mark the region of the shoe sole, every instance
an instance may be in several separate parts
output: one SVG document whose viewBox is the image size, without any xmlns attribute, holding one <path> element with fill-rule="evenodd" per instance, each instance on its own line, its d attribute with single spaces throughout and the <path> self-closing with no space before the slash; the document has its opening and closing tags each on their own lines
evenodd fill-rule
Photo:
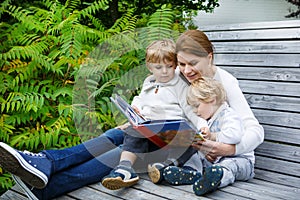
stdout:
<svg viewBox="0 0 300 200">
<path fill-rule="evenodd" d="M 0 143 L 0 153 L 1 151 L 0 158 L 0 165 L 7 171 L 19 177 L 24 181 L 30 185 L 39 189 L 41 189 L 45 187 L 48 182 L 48 179 L 46 175 L 26 162 L 24 158 L 14 149 L 4 143 Z"/>
<path fill-rule="evenodd" d="M 38 200 L 38 199 L 31 191 L 24 183 L 20 178 L 14 175 L 12 175 L 12 177 L 15 182 L 25 193 L 29 199 L 30 200 Z"/>
<path fill-rule="evenodd" d="M 155 184 L 160 182 L 162 179 L 160 170 L 156 168 L 156 167 L 152 165 L 148 165 L 148 175 L 153 183 L 155 183 Z"/>
<path fill-rule="evenodd" d="M 117 178 L 106 178 L 102 181 L 102 185 L 108 189 L 113 190 L 115 190 L 120 189 L 125 187 L 129 187 L 136 184 L 139 180 L 139 177 L 133 178 L 129 180 L 124 180 L 120 177 L 115 177 Z"/>
</svg>

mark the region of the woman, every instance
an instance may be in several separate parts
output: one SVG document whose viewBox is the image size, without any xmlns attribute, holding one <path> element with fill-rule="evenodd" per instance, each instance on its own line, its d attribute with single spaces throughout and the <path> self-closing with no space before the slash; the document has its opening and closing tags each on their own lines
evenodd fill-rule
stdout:
<svg viewBox="0 0 300 200">
<path fill-rule="evenodd" d="M 198 30 L 190 30 L 182 34 L 178 39 L 176 43 L 176 49 L 179 69 L 182 75 L 191 83 L 203 77 L 210 77 L 222 83 L 226 93 L 228 103 L 241 119 L 244 130 L 241 134 L 241 141 L 237 144 L 227 144 L 210 140 L 198 141 L 191 146 L 200 151 L 204 154 L 206 159 L 212 163 L 221 155 L 223 160 L 216 164 L 205 168 L 202 177 L 193 183 L 193 189 L 196 195 L 202 195 L 213 191 L 220 187 L 224 187 L 238 180 L 244 181 L 251 179 L 254 175 L 254 149 L 263 142 L 264 136 L 264 130 L 253 114 L 238 84 L 237 79 L 227 72 L 213 64 L 213 59 L 214 53 L 212 44 L 204 33 Z M 178 167 L 169 167 L 164 170 L 164 177 L 168 182 L 168 178 L 177 185 L 181 181 L 189 177 L 193 171 L 186 171 Z M 195 153 L 193 157 L 198 156 Z"/>
<path fill-rule="evenodd" d="M 214 58 L 213 46 L 206 35 L 201 30 L 189 30 L 181 35 L 176 42 L 176 48 L 179 70 L 190 83 L 202 76 L 210 77 L 222 83 L 222 84 L 225 89 L 230 107 L 234 109 L 239 114 L 242 119 L 245 130 L 245 133 L 240 143 L 236 145 L 232 145 L 208 141 L 204 142 L 200 141 L 193 146 L 202 151 L 207 152 L 206 158 L 210 161 L 214 161 L 219 156 L 231 156 L 249 152 L 254 150 L 257 146 L 263 142 L 264 136 L 264 130 L 255 117 L 250 108 L 240 88 L 239 87 L 237 79 L 227 72 L 213 64 L 213 56 Z"/>
</svg>

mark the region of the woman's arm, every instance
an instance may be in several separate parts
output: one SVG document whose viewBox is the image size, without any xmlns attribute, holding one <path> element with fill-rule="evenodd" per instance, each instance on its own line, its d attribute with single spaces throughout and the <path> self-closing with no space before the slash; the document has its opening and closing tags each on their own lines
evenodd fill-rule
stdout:
<svg viewBox="0 0 300 200">
<path fill-rule="evenodd" d="M 211 162 L 212 162 L 219 156 L 230 156 L 235 155 L 235 153 L 236 145 L 232 144 L 225 144 L 220 142 L 210 141 L 212 140 L 207 140 L 201 141 L 201 140 L 192 144 L 193 147 L 198 150 L 205 154 L 207 159 Z"/>
<path fill-rule="evenodd" d="M 238 84 L 237 79 L 227 72 L 219 68 L 217 73 L 215 79 L 221 82 L 225 89 L 227 94 L 228 102 L 231 108 L 235 110 L 240 117 L 241 117 L 244 128 L 244 134 L 239 144 L 235 145 L 234 152 L 235 155 L 241 154 L 253 151 L 256 147 L 262 143 L 264 139 L 264 132 L 263 128 L 255 117 L 242 92 Z M 230 151 L 232 154 L 232 147 L 225 146 L 221 145 L 224 149 L 225 152 Z"/>
</svg>

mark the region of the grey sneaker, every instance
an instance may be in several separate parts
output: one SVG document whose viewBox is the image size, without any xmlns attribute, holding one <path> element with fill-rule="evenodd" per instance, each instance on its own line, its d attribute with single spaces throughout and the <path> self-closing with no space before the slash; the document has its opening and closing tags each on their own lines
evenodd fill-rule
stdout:
<svg viewBox="0 0 300 200">
<path fill-rule="evenodd" d="M 39 189 L 44 188 L 48 182 L 48 177 L 49 179 L 52 166 L 52 162 L 48 159 L 44 153 L 32 153 L 28 151 L 24 151 L 22 152 L 14 149 L 8 145 L 0 141 L 0 164 L 2 168 L 11 173 L 19 177 L 24 181 L 30 185 Z"/>
<path fill-rule="evenodd" d="M 29 190 L 29 187 L 18 177 L 14 175 L 12 175 L 12 177 L 16 184 L 22 189 L 29 199 L 30 200 L 39 200 L 32 192 L 30 188 Z"/>
</svg>

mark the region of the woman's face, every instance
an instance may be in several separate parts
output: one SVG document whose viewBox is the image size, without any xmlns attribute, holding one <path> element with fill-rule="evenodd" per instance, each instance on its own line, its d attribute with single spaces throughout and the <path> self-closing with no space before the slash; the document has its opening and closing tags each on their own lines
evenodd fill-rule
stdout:
<svg viewBox="0 0 300 200">
<path fill-rule="evenodd" d="M 214 76 L 215 70 L 213 65 L 211 65 L 212 61 L 212 54 L 207 55 L 209 56 L 204 57 L 200 57 L 193 54 L 188 53 L 181 51 L 180 50 L 177 54 L 178 64 L 179 67 L 181 72 L 186 77 L 189 82 L 192 82 L 198 79 L 203 76 L 211 77 L 212 78 Z"/>
</svg>

